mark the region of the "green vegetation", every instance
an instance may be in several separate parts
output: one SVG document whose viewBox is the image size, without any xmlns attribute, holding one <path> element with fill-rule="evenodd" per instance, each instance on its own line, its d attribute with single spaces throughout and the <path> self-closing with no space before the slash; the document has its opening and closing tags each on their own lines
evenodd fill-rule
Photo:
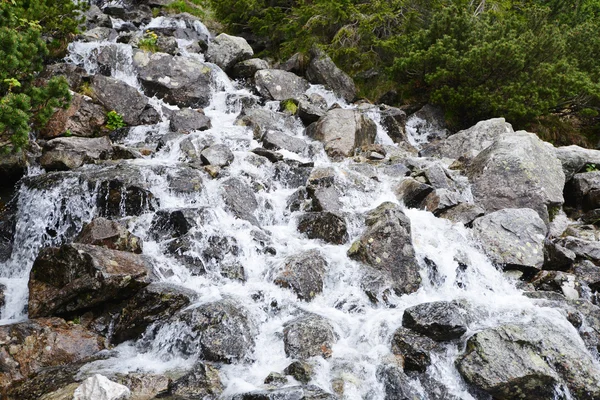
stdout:
<svg viewBox="0 0 600 400">
<path fill-rule="evenodd" d="M 157 43 L 158 41 L 158 35 L 152 31 L 148 30 L 145 34 L 143 38 L 139 41 L 138 46 L 141 50 L 147 51 L 153 53 L 159 51 Z"/>
<path fill-rule="evenodd" d="M 232 33 L 253 35 L 266 44 L 263 54 L 284 59 L 299 51 L 306 52 L 315 44 L 326 50 L 338 65 L 356 79 L 363 95 L 375 99 L 390 89 L 397 91 L 400 103 L 430 103 L 442 106 L 453 130 L 468 127 L 478 120 L 500 116 L 505 117 L 518 128 L 536 128 L 556 144 L 586 141 L 583 133 L 591 138 L 600 133 L 600 62 L 600 0 L 594 0 L 336 0 L 208 0 L 216 16 Z"/>
<path fill-rule="evenodd" d="M 114 130 L 125 127 L 128 125 L 124 122 L 122 115 L 121 115 L 114 110 L 107 112 L 106 118 L 107 116 L 106 128 L 107 128 L 111 130 Z"/>
<path fill-rule="evenodd" d="M 36 78 L 48 60 L 61 54 L 80 23 L 79 7 L 70 0 L 0 0 L 0 147 L 3 151 L 18 150 L 27 144 L 29 132 L 38 129 L 46 123 L 58 107 L 68 108 L 70 97 L 66 80 L 62 77 L 55 77 L 42 83 Z"/>
<path fill-rule="evenodd" d="M 176 13 L 188 13 L 197 17 L 202 18 L 206 17 L 205 5 L 203 0 L 176 0 L 164 7 L 166 11 Z"/>
</svg>

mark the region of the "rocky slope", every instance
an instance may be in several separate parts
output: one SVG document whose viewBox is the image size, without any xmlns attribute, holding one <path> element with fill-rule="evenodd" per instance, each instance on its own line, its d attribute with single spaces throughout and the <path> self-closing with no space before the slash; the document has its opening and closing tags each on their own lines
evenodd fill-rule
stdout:
<svg viewBox="0 0 600 400">
<path fill-rule="evenodd" d="M 91 7 L 85 32 L 71 45 L 65 62 L 49 66 L 46 75 L 65 74 L 75 95 L 70 109 L 57 113 L 26 154 L 1 160 L 3 179 L 26 172 L 0 218 L 0 272 L 2 315 L 0 330 L 0 390 L 5 399 L 492 399 L 600 399 L 600 235 L 597 231 L 600 209 L 600 152 L 572 146 L 557 149 L 528 132 L 516 132 L 500 117 L 449 136 L 437 111 L 429 105 L 408 116 L 403 109 L 357 101 L 353 83 L 326 55 L 314 49 L 306 66 L 290 61 L 277 67 L 255 57 L 244 39 L 223 34 L 213 37 L 198 18 L 185 14 L 153 17 L 152 9 L 166 2 L 154 0 L 127 6 Z M 157 53 L 138 49 L 148 30 L 156 34 Z M 118 114 L 126 127 L 108 129 L 110 110 Z"/>
</svg>

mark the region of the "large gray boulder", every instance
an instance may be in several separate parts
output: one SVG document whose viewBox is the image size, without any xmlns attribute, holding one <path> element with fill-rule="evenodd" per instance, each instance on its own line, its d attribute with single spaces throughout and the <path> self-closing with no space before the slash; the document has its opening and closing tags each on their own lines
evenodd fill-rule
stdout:
<svg viewBox="0 0 600 400">
<path fill-rule="evenodd" d="M 410 378 L 401 370 L 399 366 L 393 365 L 380 365 L 377 369 L 376 373 L 378 380 L 382 383 L 384 391 L 384 396 L 382 400 L 414 400 L 422 398 L 410 384 Z"/>
<path fill-rule="evenodd" d="M 585 212 L 599 208 L 600 208 L 600 171 L 576 173 L 571 180 L 565 187 L 565 197 L 566 205 L 572 207 L 579 212 Z"/>
<path fill-rule="evenodd" d="M 254 79 L 258 92 L 269 100 L 284 100 L 294 98 L 298 98 L 302 96 L 310 86 L 306 80 L 290 72 L 274 69 L 264 69 L 256 72 Z"/>
<path fill-rule="evenodd" d="M 436 302 L 424 303 L 407 308 L 404 312 L 403 317 L 403 326 L 437 341 L 443 341 L 457 339 L 467 332 L 467 318 L 466 311 L 453 302 L 441 301 Z"/>
<path fill-rule="evenodd" d="M 558 147 L 555 150 L 556 155 L 562 164 L 565 177 L 567 182 L 572 179 L 575 174 L 583 171 L 586 166 L 589 165 L 600 166 L 600 151 L 596 150 L 583 148 L 575 145 Z"/>
<path fill-rule="evenodd" d="M 257 227 L 259 224 L 255 214 L 258 207 L 258 202 L 254 193 L 250 187 L 238 178 L 230 178 L 222 183 L 222 195 L 228 209 L 238 218 L 246 220 Z"/>
<path fill-rule="evenodd" d="M 324 283 L 323 281 L 328 263 L 318 250 L 309 250 L 309 251 L 293 256 L 288 257 L 285 261 L 283 266 L 276 276 L 274 283 L 282 287 L 289 288 L 302 300 L 309 301 L 322 292 Z"/>
<path fill-rule="evenodd" d="M 555 154 L 553 147 L 543 142 L 536 135 L 522 131 L 511 134 L 501 135 L 488 147 L 479 153 L 467 170 L 469 179 L 472 183 L 472 191 L 476 203 L 484 208 L 488 213 L 507 208 L 533 208 L 547 224 L 551 214 L 564 203 L 563 192 L 565 178 L 561 164 Z"/>
<path fill-rule="evenodd" d="M 268 62 L 262 59 L 258 58 L 253 58 L 238 62 L 234 65 L 230 72 L 230 76 L 234 78 L 253 78 L 257 71 L 271 68 Z"/>
<path fill-rule="evenodd" d="M 223 70 L 227 71 L 231 68 L 238 62 L 251 58 L 254 54 L 252 49 L 245 39 L 241 37 L 232 36 L 222 33 L 210 41 L 205 55 L 208 62 L 211 62 L 219 66 Z"/>
<path fill-rule="evenodd" d="M 185 400 L 190 399 L 198 399 L 211 400 L 219 398 L 223 390 L 223 386 L 220 377 L 218 369 L 211 365 L 206 363 L 198 362 L 191 371 L 176 380 L 169 383 L 168 389 L 168 393 L 172 398 Z"/>
<path fill-rule="evenodd" d="M 364 263 L 383 273 L 393 284 L 394 291 L 400 294 L 414 293 L 419 287 L 421 280 L 419 273 L 419 266 L 416 259 L 411 236 L 411 222 L 396 204 L 386 202 L 368 213 L 366 219 L 367 228 L 356 242 L 355 241 L 347 253 L 350 258 Z"/>
<path fill-rule="evenodd" d="M 309 239 L 319 239 L 328 243 L 339 244 L 345 243 L 348 239 L 347 226 L 345 220 L 337 214 L 330 212 L 308 212 L 301 215 L 298 219 L 298 231 L 305 234 Z"/>
<path fill-rule="evenodd" d="M 316 356 L 330 357 L 332 352 L 331 347 L 337 340 L 337 336 L 333 328 L 326 318 L 313 314 L 307 314 L 290 321 L 284 324 L 284 346 L 285 352 L 288 357 L 300 359 L 305 359 Z"/>
<path fill-rule="evenodd" d="M 504 118 L 496 118 L 488 120 L 481 121 L 472 127 L 458 132 L 441 141 L 426 146 L 421 152 L 423 156 L 444 158 L 450 158 L 457 159 L 462 156 L 470 159 L 476 156 L 480 152 L 491 145 L 498 136 L 506 134 L 514 133 L 512 126 L 506 122 Z"/>
<path fill-rule="evenodd" d="M 170 118 L 170 129 L 174 132 L 187 134 L 195 130 L 202 131 L 212 128 L 212 125 L 209 117 L 204 114 L 203 109 L 195 110 L 187 108 L 185 109 L 175 111 Z"/>
<path fill-rule="evenodd" d="M 230 165 L 234 159 L 234 155 L 227 145 L 221 144 L 215 144 L 203 150 L 200 154 L 200 158 L 203 164 L 208 165 L 223 167 Z"/>
<path fill-rule="evenodd" d="M 503 400 L 522 398 L 537 400 L 553 399 L 555 395 L 555 385 L 560 384 L 567 386 L 575 399 L 590 400 L 600 398 L 600 369 L 583 345 L 575 331 L 556 326 L 550 321 L 535 318 L 526 324 L 514 324 L 504 325 L 479 332 L 468 340 L 466 352 L 457 361 L 458 370 L 467 382 L 488 393 L 496 399 Z"/>
<path fill-rule="evenodd" d="M 115 111 L 122 116 L 124 122 L 129 125 L 141 125 L 140 117 L 148 105 L 148 99 L 136 89 L 119 80 L 98 74 L 93 77 L 92 86 L 94 96 L 106 109 Z M 159 122 L 157 117 L 154 122 Z"/>
<path fill-rule="evenodd" d="M 238 118 L 235 123 L 237 125 L 250 127 L 253 132 L 254 139 L 259 140 L 269 131 L 276 131 L 280 132 L 291 131 L 295 129 L 296 125 L 294 117 L 288 114 L 282 113 L 260 108 L 254 108 L 249 110 L 245 110 Z"/>
<path fill-rule="evenodd" d="M 118 222 L 101 217 L 97 217 L 88 224 L 84 226 L 82 230 L 75 239 L 75 242 L 85 244 L 100 246 L 115 250 L 131 252 L 141 254 L 143 245 L 141 240 L 138 236 L 134 235 Z"/>
<path fill-rule="evenodd" d="M 350 103 L 356 98 L 357 90 L 352 78 L 337 67 L 330 57 L 321 50 L 317 48 L 312 48 L 310 52 L 311 59 L 306 71 L 306 76 L 310 82 L 327 86 L 338 96 Z"/>
<path fill-rule="evenodd" d="M 392 353 L 403 358 L 405 371 L 412 371 L 425 372 L 427 368 L 431 363 L 431 353 L 435 350 L 439 350 L 441 346 L 436 342 L 428 337 L 417 333 L 409 329 L 400 326 L 394 333 L 392 340 Z"/>
<path fill-rule="evenodd" d="M 136 51 L 132 60 L 138 72 L 139 79 L 147 94 L 151 96 L 156 95 L 168 103 L 182 107 L 203 107 L 209 104 L 213 74 L 209 66 L 191 58 L 174 56 L 164 53 L 149 53 L 141 51 Z"/>
<path fill-rule="evenodd" d="M 544 222 L 534 210 L 526 208 L 519 209 L 506 209 L 494 212 L 479 218 L 473 222 L 473 234 L 480 242 L 484 251 L 491 261 L 497 264 L 523 268 L 530 268 L 541 269 L 544 262 L 544 242 L 547 232 L 547 228 Z"/>
<path fill-rule="evenodd" d="M 314 124 L 307 128 L 307 135 L 324 143 L 325 150 L 331 159 L 336 160 L 354 156 L 355 150 L 365 145 L 375 144 L 374 143 L 377 132 L 376 124 L 370 119 L 358 111 L 338 108 L 331 110 Z"/>
<path fill-rule="evenodd" d="M 68 314 L 74 311 L 84 310 L 100 306 L 104 303 L 127 298 L 149 284 L 154 276 L 149 262 L 142 256 L 127 252 L 112 250 L 97 246 L 82 244 L 70 244 L 55 248 L 46 248 L 41 251 L 34 263 L 29 280 L 29 316 L 33 318 L 38 317 Z"/>
<path fill-rule="evenodd" d="M 94 163 L 103 160 L 109 159 L 113 150 L 111 142 L 108 137 L 92 138 L 70 137 L 61 137 L 50 140 L 46 143 L 43 149 L 43 153 L 39 163 L 48 171 L 74 169 L 88 163 Z"/>
</svg>

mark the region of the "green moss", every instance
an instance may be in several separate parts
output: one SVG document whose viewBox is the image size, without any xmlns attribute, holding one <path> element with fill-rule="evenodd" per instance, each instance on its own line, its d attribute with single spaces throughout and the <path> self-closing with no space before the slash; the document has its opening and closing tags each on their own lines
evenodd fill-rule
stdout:
<svg viewBox="0 0 600 400">
<path fill-rule="evenodd" d="M 293 99 L 286 99 L 288 100 L 283 100 L 280 104 L 280 110 L 283 112 L 290 113 L 288 114 L 294 115 L 297 113 L 298 109 L 297 101 Z"/>
</svg>

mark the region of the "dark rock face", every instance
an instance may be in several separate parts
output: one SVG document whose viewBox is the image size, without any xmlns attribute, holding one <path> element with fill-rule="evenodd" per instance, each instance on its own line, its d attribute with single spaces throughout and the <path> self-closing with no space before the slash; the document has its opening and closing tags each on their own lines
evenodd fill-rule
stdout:
<svg viewBox="0 0 600 400">
<path fill-rule="evenodd" d="M 231 300 L 222 300 L 215 302 L 207 303 L 186 311 L 179 316 L 179 320 L 184 322 L 190 326 L 193 336 L 185 339 L 194 342 L 191 347 L 196 347 L 202 359 L 209 361 L 230 363 L 250 360 L 254 350 L 256 329 L 253 322 L 248 318 L 246 310 Z"/>
<path fill-rule="evenodd" d="M 222 69 L 226 71 L 233 67 L 238 62 L 251 58 L 254 54 L 253 50 L 244 38 L 232 36 L 222 33 L 210 41 L 206 54 L 207 61 L 212 62 L 217 65 Z"/>
<path fill-rule="evenodd" d="M 106 111 L 104 107 L 95 103 L 91 99 L 76 93 L 73 96 L 70 107 L 66 110 L 60 109 L 54 114 L 45 126 L 41 133 L 42 138 L 51 139 L 63 135 L 68 132 L 74 136 L 87 137 L 100 136 L 109 132 L 105 127 L 106 121 Z"/>
<path fill-rule="evenodd" d="M 554 153 L 553 149 L 532 134 L 523 131 L 512 134 L 501 135 L 488 147 L 479 153 L 468 169 L 468 175 L 472 185 L 472 190 L 476 203 L 484 208 L 488 212 L 509 208 L 533 208 L 545 222 L 549 222 L 549 210 L 562 205 L 563 199 L 564 175 L 561 164 Z"/>
<path fill-rule="evenodd" d="M 106 109 L 115 111 L 122 116 L 125 123 L 129 125 L 141 125 L 140 117 L 148 105 L 148 99 L 134 88 L 119 80 L 101 75 L 95 75 L 92 81 L 92 87 L 96 98 Z M 152 122 L 158 122 L 158 119 Z"/>
<path fill-rule="evenodd" d="M 582 213 L 599 208 L 600 208 L 600 171 L 594 171 L 575 174 L 570 182 L 569 181 L 565 187 L 566 205 L 573 208 L 580 213 Z"/>
<path fill-rule="evenodd" d="M 169 384 L 168 390 L 168 394 L 174 398 L 183 400 L 202 399 L 210 400 L 219 398 L 223 390 L 223 386 L 217 369 L 209 364 L 198 362 L 189 373 Z"/>
<path fill-rule="evenodd" d="M 27 160 L 24 151 L 19 151 L 17 152 L 3 155 L 0 159 L 0 178 L 3 182 L 2 186 L 7 185 L 7 186 L 13 184 L 19 180 L 25 173 L 27 168 Z"/>
<path fill-rule="evenodd" d="M 373 144 L 376 136 L 377 130 L 375 123 L 356 110 L 350 110 L 338 108 L 329 111 L 315 123 L 314 127 L 307 128 L 307 135 L 316 140 L 323 142 L 328 156 L 334 161 L 353 156 L 356 149 L 362 147 L 360 146 Z"/>
<path fill-rule="evenodd" d="M 404 294 L 416 291 L 420 284 L 419 268 L 415 256 L 414 249 L 412 245 L 410 221 L 398 206 L 392 203 L 384 203 L 367 214 L 366 220 L 367 228 L 358 241 L 354 242 L 347 254 L 350 258 L 364 263 L 381 272 L 393 282 L 393 289 L 398 293 Z"/>
<path fill-rule="evenodd" d="M 29 316 L 33 318 L 46 316 L 59 315 L 99 306 L 105 302 L 123 299 L 130 297 L 142 288 L 148 285 L 152 276 L 152 269 L 142 256 L 85 244 L 70 244 L 57 248 L 47 248 L 42 250 L 34 263 L 29 279 Z"/>
<path fill-rule="evenodd" d="M 401 327 L 395 331 L 392 340 L 392 353 L 402 357 L 404 361 L 404 371 L 410 371 L 425 372 L 426 368 L 431 364 L 431 359 L 430 355 L 432 351 L 439 349 L 440 347 L 435 341 L 426 336 L 422 336 L 411 330 Z"/>
<path fill-rule="evenodd" d="M 414 389 L 410 385 L 408 376 L 405 375 L 399 367 L 392 365 L 383 365 L 377 368 L 377 376 L 380 382 L 382 382 L 384 386 L 384 400 L 406 400 L 419 399 L 420 397 Z"/>
<path fill-rule="evenodd" d="M 210 96 L 210 86 L 213 80 L 212 72 L 209 66 L 189 58 L 174 56 L 164 53 L 148 53 L 139 51 L 134 54 L 134 66 L 138 69 L 139 78 L 147 94 L 151 96 L 157 95 L 170 104 L 182 107 L 203 107 L 209 104 Z"/>
<path fill-rule="evenodd" d="M 587 289 L 587 285 L 578 279 L 576 275 L 558 271 L 541 271 L 532 278 L 531 283 L 536 290 L 560 292 L 566 299 L 572 300 L 576 300 L 583 297 L 583 293 Z"/>
<path fill-rule="evenodd" d="M 195 130 L 203 131 L 211 128 L 211 122 L 209 117 L 207 117 L 201 109 L 197 110 L 186 108 L 187 109 L 178 110 L 174 112 L 170 119 L 170 129 L 174 132 L 187 134 Z"/>
<path fill-rule="evenodd" d="M 312 48 L 310 52 L 311 60 L 306 71 L 306 76 L 311 83 L 322 84 L 328 87 L 338 96 L 349 102 L 353 101 L 356 98 L 357 90 L 351 77 L 338 68 L 328 55 L 316 48 Z"/>
<path fill-rule="evenodd" d="M 309 385 L 305 386 L 293 386 L 284 388 L 268 390 L 250 392 L 234 395 L 231 400 L 285 400 L 289 399 L 300 400 L 335 400 L 337 397 L 329 393 L 314 385 Z"/>
<path fill-rule="evenodd" d="M 141 239 L 130 232 L 117 222 L 100 217 L 95 219 L 85 226 L 75 240 L 78 243 L 87 244 L 104 247 L 115 250 L 124 251 L 141 254 L 143 246 Z"/>
<path fill-rule="evenodd" d="M 405 128 L 407 117 L 406 113 L 402 110 L 394 107 L 382 106 L 380 110 L 381 118 L 381 124 L 386 130 L 391 139 L 396 143 L 403 145 L 407 144 L 408 140 Z"/>
<path fill-rule="evenodd" d="M 554 398 L 554 386 L 558 383 L 566 385 L 574 396 L 580 399 L 596 399 L 600 394 L 600 371 L 587 352 L 578 345 L 570 335 L 545 321 L 534 321 L 525 325 L 505 325 L 477 333 L 468 340 L 466 353 L 457 360 L 458 370 L 467 382 L 485 391 L 497 399 L 513 399 L 517 398 L 540 399 Z"/>
<path fill-rule="evenodd" d="M 419 208 L 428 195 L 433 192 L 434 188 L 427 184 L 418 181 L 413 178 L 407 177 L 401 181 L 399 185 L 395 189 L 395 193 L 398 200 L 402 201 L 406 207 L 413 208 Z"/>
<path fill-rule="evenodd" d="M 254 80 L 258 91 L 261 95 L 270 100 L 283 100 L 301 97 L 309 87 L 309 83 L 304 79 L 292 73 L 281 70 L 271 69 L 264 69 L 256 72 L 254 76 Z"/>
<path fill-rule="evenodd" d="M 464 310 L 463 310 L 451 302 L 441 301 L 429 303 L 423 303 L 409 308 L 404 311 L 403 320 L 403 326 L 437 341 L 443 341 L 457 339 L 461 337 L 467 330 L 467 322 Z"/>
<path fill-rule="evenodd" d="M 257 58 L 252 58 L 247 60 L 236 63 L 229 74 L 234 78 L 253 78 L 257 71 L 271 68 L 268 62 L 264 60 Z"/>
<path fill-rule="evenodd" d="M 250 187 L 238 178 L 230 178 L 222 183 L 222 195 L 226 204 L 232 213 L 238 218 L 246 220 L 256 226 L 260 225 L 254 213 L 258 207 L 258 203 L 254 194 L 254 193 Z"/>
<path fill-rule="evenodd" d="M 561 162 L 567 183 L 579 172 L 584 172 L 585 166 L 589 164 L 600 165 L 600 151 L 591 149 L 584 148 L 574 145 L 570 146 L 565 146 L 557 147 L 555 150 L 556 155 Z"/>
<path fill-rule="evenodd" d="M 284 326 L 284 347 L 286 356 L 299 359 L 305 359 L 316 356 L 320 356 L 327 358 L 331 356 L 331 346 L 337 341 L 337 337 L 330 323 L 323 317 L 313 314 L 307 314 L 287 322 Z"/>
<path fill-rule="evenodd" d="M 524 268 L 541 269 L 544 262 L 544 242 L 547 232 L 546 226 L 536 211 L 526 208 L 520 209 L 506 209 L 494 212 L 479 218 L 473 222 L 473 234 L 481 243 L 485 252 L 494 263 Z"/>
<path fill-rule="evenodd" d="M 328 243 L 341 244 L 347 242 L 348 238 L 346 223 L 342 217 L 330 212 L 310 212 L 300 215 L 298 222 L 298 231 L 306 234 L 309 239 L 320 239 Z"/>
<path fill-rule="evenodd" d="M 206 217 L 204 208 L 182 208 L 180 209 L 167 209 L 159 210 L 155 215 L 152 221 L 150 229 L 151 235 L 156 240 L 162 240 L 180 237 L 185 235 L 192 229 L 198 226 Z"/>
<path fill-rule="evenodd" d="M 313 370 L 312 366 L 308 363 L 303 361 L 294 361 L 284 369 L 284 374 L 291 376 L 298 381 L 305 384 L 309 382 L 312 378 Z"/>
<path fill-rule="evenodd" d="M 74 169 L 88 163 L 93 163 L 110 158 L 112 151 L 112 145 L 110 141 L 107 137 L 95 138 L 63 137 L 49 140 L 44 147 L 43 154 L 40 160 L 40 164 L 48 171 Z"/>
<path fill-rule="evenodd" d="M 299 299 L 309 301 L 319 294 L 323 291 L 323 279 L 327 266 L 327 262 L 318 250 L 311 250 L 304 253 L 287 258 L 282 269 L 276 277 L 274 282 L 279 286 L 289 288 L 296 293 Z"/>
<path fill-rule="evenodd" d="M 105 347 L 101 337 L 86 330 L 82 326 L 68 324 L 61 318 L 41 318 L 8 325 L 0 326 L 0 335 L 3 339 L 0 348 L 0 389 L 3 389 L 13 381 L 26 378 L 30 375 L 41 370 L 46 367 L 57 366 L 74 363 L 90 357 Z"/>
<path fill-rule="evenodd" d="M 127 340 L 135 339 L 141 336 L 148 326 L 158 321 L 164 321 L 170 318 L 179 310 L 188 305 L 196 296 L 195 292 L 178 286 L 166 283 L 153 283 L 141 290 L 127 302 L 121 311 L 119 316 L 115 323 L 112 339 L 112 343 L 117 344 Z"/>
</svg>

